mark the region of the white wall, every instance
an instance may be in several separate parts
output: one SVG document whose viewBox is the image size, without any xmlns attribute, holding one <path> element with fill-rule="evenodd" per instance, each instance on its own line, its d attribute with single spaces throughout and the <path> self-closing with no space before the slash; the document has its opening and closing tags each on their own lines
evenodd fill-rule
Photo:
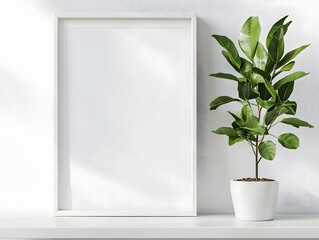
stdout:
<svg viewBox="0 0 319 240">
<path fill-rule="evenodd" d="M 319 106 L 316 102 L 319 88 L 317 61 L 319 54 L 319 17 L 317 13 L 319 2 L 315 0 L 271 0 L 263 1 L 241 0 L 70 0 L 0 0 L 0 194 L 0 212 L 51 212 L 53 208 L 53 35 L 53 13 L 62 12 L 197 12 L 198 16 L 198 207 L 200 213 L 232 212 L 229 190 L 229 179 L 253 175 L 253 160 L 249 147 L 241 143 L 231 148 L 227 147 L 226 138 L 211 134 L 211 130 L 231 121 L 225 110 L 229 108 L 237 108 L 235 104 L 212 112 L 208 110 L 209 101 L 220 95 L 236 95 L 233 83 L 229 81 L 218 80 L 208 77 L 208 73 L 231 70 L 221 55 L 220 48 L 213 40 L 210 35 L 214 33 L 227 35 L 235 41 L 242 23 L 251 15 L 259 15 L 263 30 L 263 38 L 272 24 L 287 13 L 294 22 L 286 36 L 286 48 L 291 49 L 306 43 L 313 45 L 298 57 L 295 69 L 308 71 L 312 74 L 297 82 L 293 98 L 299 102 L 298 115 L 316 126 L 315 130 L 303 129 L 296 131 L 301 140 L 301 147 L 295 151 L 286 151 L 278 146 L 277 159 L 272 162 L 261 163 L 261 176 L 280 179 L 281 187 L 277 212 L 319 212 L 319 163 L 316 152 L 318 145 L 317 136 L 319 132 Z"/>
</svg>

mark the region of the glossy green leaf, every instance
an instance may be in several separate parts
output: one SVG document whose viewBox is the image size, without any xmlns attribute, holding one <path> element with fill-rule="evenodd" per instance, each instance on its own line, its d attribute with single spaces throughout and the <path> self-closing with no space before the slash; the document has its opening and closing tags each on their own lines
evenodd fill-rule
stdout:
<svg viewBox="0 0 319 240">
<path fill-rule="evenodd" d="M 210 110 L 214 110 L 216 109 L 220 106 L 228 103 L 237 101 L 237 102 L 241 100 L 227 96 L 221 96 L 217 98 L 210 103 Z"/>
<path fill-rule="evenodd" d="M 292 61 L 290 62 L 281 68 L 280 71 L 290 71 L 293 67 L 295 65 L 295 61 Z"/>
<path fill-rule="evenodd" d="M 253 16 L 248 18 L 241 29 L 238 41 L 240 47 L 244 53 L 249 59 L 253 60 L 261 31 L 261 29 L 258 17 Z"/>
<path fill-rule="evenodd" d="M 272 97 L 271 96 L 270 94 L 266 88 L 264 83 L 260 83 L 262 84 L 258 84 L 258 88 L 259 96 L 262 100 L 268 100 Z"/>
<path fill-rule="evenodd" d="M 270 81 L 271 77 L 269 73 L 265 71 L 255 67 L 253 67 L 252 71 L 254 71 L 252 72 L 260 75 L 263 76 L 264 79 Z"/>
<path fill-rule="evenodd" d="M 284 66 L 277 72 L 274 74 L 273 78 L 274 78 L 280 74 L 281 73 L 286 71 L 290 71 L 293 67 L 295 63 L 296 62 L 292 61 L 290 62 Z"/>
<path fill-rule="evenodd" d="M 306 127 L 313 128 L 314 126 L 305 121 L 301 120 L 297 118 L 292 117 L 290 118 L 285 118 L 280 121 L 281 122 L 285 124 L 291 125 L 297 128 L 302 127 Z"/>
<path fill-rule="evenodd" d="M 289 111 L 285 105 L 282 105 L 280 106 L 268 109 L 264 117 L 265 124 L 268 125 L 272 124 L 277 118 L 278 117 L 283 114 L 287 113 Z"/>
<path fill-rule="evenodd" d="M 286 114 L 291 115 L 295 115 L 297 110 L 297 103 L 294 101 L 286 101 L 284 105 L 287 109 L 288 111 L 287 110 Z"/>
<path fill-rule="evenodd" d="M 275 64 L 269 56 L 266 66 L 265 71 L 266 72 L 270 74 L 271 72 L 272 74 Z"/>
<path fill-rule="evenodd" d="M 225 50 L 222 50 L 222 54 L 230 65 L 239 73 L 240 73 L 240 68 L 235 65 L 232 61 L 232 58 L 230 53 Z"/>
<path fill-rule="evenodd" d="M 241 114 L 242 118 L 245 122 L 250 118 L 253 116 L 253 112 L 251 108 L 247 105 L 244 105 L 241 110 Z"/>
<path fill-rule="evenodd" d="M 286 101 L 291 95 L 293 91 L 294 85 L 294 81 L 290 82 L 289 82 L 281 86 L 281 87 L 278 91 L 279 99 L 280 97 L 281 101 Z"/>
<path fill-rule="evenodd" d="M 237 137 L 229 137 L 228 143 L 230 147 L 231 146 L 238 142 L 244 141 L 246 139 L 244 139 L 239 136 Z"/>
<path fill-rule="evenodd" d="M 279 80 L 274 84 L 274 88 L 277 90 L 281 88 L 284 84 L 294 81 L 303 77 L 309 74 L 310 73 L 306 73 L 302 71 L 300 71 L 290 74 L 283 78 Z"/>
<path fill-rule="evenodd" d="M 251 77 L 253 67 L 251 63 L 245 59 L 243 58 L 241 58 L 241 66 L 240 70 L 241 74 L 247 78 L 248 79 L 252 78 Z"/>
<path fill-rule="evenodd" d="M 247 82 L 247 79 L 244 77 L 241 77 L 237 79 L 239 80 L 237 81 L 245 83 Z"/>
<path fill-rule="evenodd" d="M 295 135 L 291 133 L 283 133 L 285 134 L 281 134 L 278 138 L 278 142 L 284 147 L 288 149 L 297 149 L 299 146 L 299 138 Z"/>
<path fill-rule="evenodd" d="M 264 135 L 266 131 L 266 128 L 260 125 L 257 117 L 255 116 L 251 116 L 253 117 L 248 118 L 243 127 L 242 125 L 242 128 L 247 130 L 250 134 L 255 135 Z"/>
<path fill-rule="evenodd" d="M 230 59 L 233 64 L 238 68 L 240 68 L 241 64 L 240 58 L 237 50 L 234 44 L 228 37 L 219 35 L 212 35 L 217 41 L 229 54 Z"/>
<path fill-rule="evenodd" d="M 234 122 L 231 123 L 233 124 L 231 124 L 233 128 L 233 129 L 237 131 L 239 128 L 240 130 L 240 127 L 235 120 Z"/>
<path fill-rule="evenodd" d="M 275 158 L 276 154 L 276 147 L 274 143 L 270 140 L 266 141 L 265 141 L 261 143 L 260 142 L 259 148 L 259 152 L 262 157 L 267 160 L 273 160 Z"/>
<path fill-rule="evenodd" d="M 246 140 L 247 139 L 251 141 L 256 141 L 256 139 L 255 135 L 254 135 L 250 133 L 248 133 L 247 136 Z"/>
<path fill-rule="evenodd" d="M 276 64 L 280 60 L 284 53 L 284 31 L 283 27 L 280 27 L 274 35 L 269 45 L 268 49 L 269 55 L 274 63 Z"/>
<path fill-rule="evenodd" d="M 225 73 L 215 73 L 208 75 L 212 77 L 227 79 L 230 80 L 239 81 L 237 77 L 231 74 Z"/>
<path fill-rule="evenodd" d="M 229 127 L 221 127 L 216 130 L 214 131 L 213 132 L 220 135 L 227 135 L 229 137 L 238 137 L 238 134 L 237 133 L 233 128 Z"/>
<path fill-rule="evenodd" d="M 273 36 L 278 29 L 284 25 L 284 22 L 288 16 L 288 15 L 284 17 L 277 21 L 271 28 L 267 36 L 266 41 L 266 45 L 268 49 L 269 47 L 269 45 L 273 37 Z"/>
<path fill-rule="evenodd" d="M 239 136 L 244 139 L 246 139 L 248 134 L 247 131 L 246 131 L 243 129 L 240 129 L 236 130 L 236 131 L 238 135 Z"/>
<path fill-rule="evenodd" d="M 264 84 L 268 92 L 269 92 L 273 99 L 276 99 L 276 92 L 274 88 L 270 82 L 266 81 L 265 80 Z"/>
<path fill-rule="evenodd" d="M 277 66 L 284 53 L 284 36 L 286 33 L 290 24 L 291 24 L 291 21 L 286 24 L 282 25 L 274 34 L 272 39 L 268 47 L 268 52 L 272 60 L 274 65 L 273 67 L 276 67 L 276 69 L 278 68 Z M 267 70 L 267 65 L 266 68 Z"/>
<path fill-rule="evenodd" d="M 244 124 L 244 120 L 242 118 L 241 112 L 229 111 L 228 112 L 235 120 L 235 121 L 238 126 L 239 127 L 243 125 Z"/>
<path fill-rule="evenodd" d="M 289 21 L 289 22 L 283 25 L 284 32 L 284 36 L 288 30 L 288 28 L 292 22 L 293 21 Z"/>
<path fill-rule="evenodd" d="M 265 83 L 265 80 L 260 74 L 254 73 L 251 75 L 251 80 L 254 85 L 256 85 L 260 83 Z"/>
<path fill-rule="evenodd" d="M 285 55 L 279 62 L 277 65 L 277 68 L 281 68 L 280 67 L 285 65 L 287 63 L 293 59 L 301 52 L 306 48 L 311 45 L 309 43 L 308 45 L 304 45 L 291 51 L 286 54 Z"/>
<path fill-rule="evenodd" d="M 259 98 L 256 98 L 257 103 L 262 107 L 266 109 L 270 109 L 272 107 L 276 105 L 277 104 L 273 101 L 263 100 L 262 99 L 258 97 Z"/>
<path fill-rule="evenodd" d="M 238 83 L 238 88 L 239 97 L 242 99 L 246 100 L 253 99 L 259 96 L 259 93 L 254 89 L 252 87 L 251 83 Z"/>
<path fill-rule="evenodd" d="M 266 50 L 263 45 L 259 42 L 258 42 L 256 51 L 254 59 L 254 63 L 256 67 L 262 70 L 265 70 L 268 59 L 268 54 Z"/>
</svg>

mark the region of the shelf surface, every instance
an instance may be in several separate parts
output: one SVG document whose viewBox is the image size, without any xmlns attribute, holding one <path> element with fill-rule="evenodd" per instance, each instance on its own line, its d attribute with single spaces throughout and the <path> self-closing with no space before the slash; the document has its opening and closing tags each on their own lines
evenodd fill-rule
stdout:
<svg viewBox="0 0 319 240">
<path fill-rule="evenodd" d="M 215 215 L 204 215 L 196 217 L 69 217 L 29 216 L 4 216 L 0 217 L 0 238 L 102 238 L 213 238 L 304 238 L 319 238 L 319 214 L 310 215 L 300 214 L 277 215 L 275 221 L 257 222 L 237 221 L 233 215 L 219 214 Z"/>
</svg>

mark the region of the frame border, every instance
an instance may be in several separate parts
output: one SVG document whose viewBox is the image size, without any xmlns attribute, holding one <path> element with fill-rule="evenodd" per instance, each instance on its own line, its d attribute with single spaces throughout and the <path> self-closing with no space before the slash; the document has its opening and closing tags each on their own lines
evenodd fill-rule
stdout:
<svg viewBox="0 0 319 240">
<path fill-rule="evenodd" d="M 85 216 L 104 216 L 111 217 L 130 216 L 134 217 L 141 216 L 197 216 L 197 17 L 196 13 L 170 13 L 166 14 L 150 13 L 152 14 L 144 13 L 110 13 L 106 14 L 86 13 L 56 13 L 54 16 L 54 215 L 58 217 Z M 170 213 L 156 214 L 152 215 L 148 214 L 133 214 L 121 213 L 110 215 L 109 211 L 91 210 L 59 210 L 59 191 L 58 187 L 59 183 L 58 161 L 58 155 L 59 151 L 58 147 L 59 131 L 59 90 L 59 44 L 58 46 L 59 38 L 59 21 L 65 19 L 123 19 L 121 18 L 128 19 L 187 19 L 191 20 L 191 37 L 192 67 L 191 71 L 192 79 L 192 110 L 191 108 L 192 116 L 192 130 L 191 134 L 192 142 L 192 174 L 193 202 L 192 211 L 178 214 Z"/>
</svg>

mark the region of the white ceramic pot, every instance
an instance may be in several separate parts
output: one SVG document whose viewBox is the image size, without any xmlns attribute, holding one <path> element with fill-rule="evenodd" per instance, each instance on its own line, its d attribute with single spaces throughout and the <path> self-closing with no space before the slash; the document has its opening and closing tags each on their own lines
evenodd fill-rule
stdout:
<svg viewBox="0 0 319 240">
<path fill-rule="evenodd" d="M 279 183 L 278 181 L 260 182 L 253 182 L 239 181 L 231 180 L 230 184 L 231 188 L 231 194 L 236 218 L 240 220 L 255 221 L 260 221 L 273 220 L 276 206 L 278 193 Z"/>
</svg>

